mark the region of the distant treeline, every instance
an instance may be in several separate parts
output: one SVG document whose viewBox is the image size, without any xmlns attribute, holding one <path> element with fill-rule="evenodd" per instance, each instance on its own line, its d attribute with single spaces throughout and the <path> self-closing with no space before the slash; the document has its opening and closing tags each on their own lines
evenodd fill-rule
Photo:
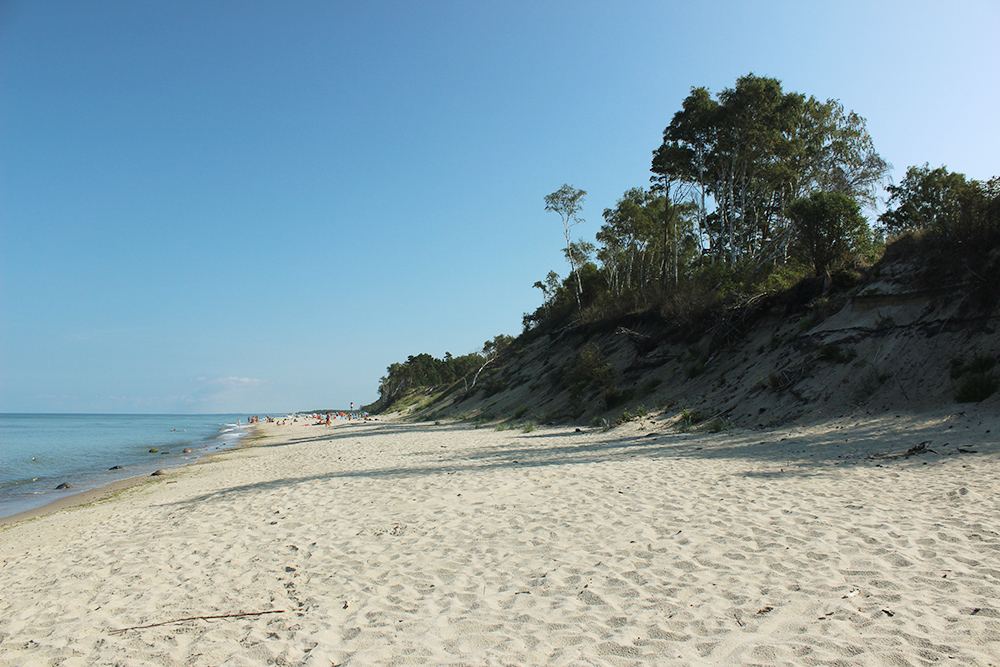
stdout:
<svg viewBox="0 0 1000 667">
<path fill-rule="evenodd" d="M 477 370 L 484 363 L 484 357 L 476 352 L 455 358 L 447 351 L 442 359 L 436 358 L 426 353 L 409 356 L 405 362 L 391 364 L 387 369 L 386 375 L 380 380 L 379 393 L 381 399 L 394 397 L 407 390 L 418 387 L 450 384 Z"/>
</svg>

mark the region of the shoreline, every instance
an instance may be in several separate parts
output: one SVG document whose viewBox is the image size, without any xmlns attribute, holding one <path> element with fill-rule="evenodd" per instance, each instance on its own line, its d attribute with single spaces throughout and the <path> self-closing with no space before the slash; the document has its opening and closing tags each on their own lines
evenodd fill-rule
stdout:
<svg viewBox="0 0 1000 667">
<path fill-rule="evenodd" d="M 141 473 L 65 495 L 40 505 L 5 516 L 0 516 L 0 528 L 5 526 L 27 521 L 66 509 L 99 501 L 109 498 L 122 491 L 147 481 L 152 481 L 156 478 L 148 473 Z M 242 448 L 244 444 L 236 444 L 212 451 L 208 450 L 190 460 L 177 460 L 163 469 L 169 471 L 193 465 L 206 458 Z M 256 431 L 251 428 L 236 441 L 239 443 L 252 437 Z M 241 429 L 248 429 L 255 425 L 245 424 Z"/>
<path fill-rule="evenodd" d="M 986 667 L 1000 654 L 1000 537 L 994 523 L 1000 512 L 1000 417 L 967 409 L 957 412 L 841 419 L 761 431 L 679 432 L 672 417 L 659 414 L 605 431 L 544 426 L 500 431 L 463 423 L 345 422 L 331 427 L 261 424 L 254 444 L 207 457 L 97 503 L 62 510 L 0 529 L 0 667 L 31 663 L 210 665 L 287 663 L 308 665 L 475 664 L 569 665 L 722 664 L 914 664 L 947 660 Z"/>
</svg>

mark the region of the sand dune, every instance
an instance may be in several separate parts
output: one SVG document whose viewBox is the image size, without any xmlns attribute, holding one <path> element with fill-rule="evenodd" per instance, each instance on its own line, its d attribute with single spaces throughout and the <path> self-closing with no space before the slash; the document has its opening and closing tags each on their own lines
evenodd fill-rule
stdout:
<svg viewBox="0 0 1000 667">
<path fill-rule="evenodd" d="M 703 435 L 678 433 L 658 417 L 604 432 L 542 426 L 530 433 L 455 425 L 343 422 L 331 427 L 262 425 L 259 445 L 218 456 L 99 501 L 0 529 L 0 665 L 644 665 L 648 664 L 843 665 L 1000 665 L 1000 420 L 967 412 Z M 924 442 L 923 453 L 903 456 Z"/>
</svg>

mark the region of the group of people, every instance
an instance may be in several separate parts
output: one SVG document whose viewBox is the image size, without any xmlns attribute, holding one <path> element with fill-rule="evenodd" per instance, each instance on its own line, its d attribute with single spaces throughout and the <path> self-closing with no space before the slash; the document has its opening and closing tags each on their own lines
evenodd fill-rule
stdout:
<svg viewBox="0 0 1000 667">
<path fill-rule="evenodd" d="M 353 411 L 353 403 L 352 410 L 348 412 L 337 412 L 317 413 L 304 416 L 303 418 L 313 420 L 310 425 L 332 425 L 333 421 L 337 419 L 345 419 L 349 420 L 360 419 L 366 421 L 372 421 L 372 418 L 368 412 L 359 412 Z M 281 426 L 299 422 L 299 415 L 292 415 L 279 419 L 267 415 L 263 418 L 266 423 L 271 423 Z M 252 416 L 247 418 L 247 424 L 250 425 L 259 423 L 261 418 L 258 416 Z"/>
<path fill-rule="evenodd" d="M 361 419 L 368 421 L 372 420 L 368 412 L 354 412 L 338 412 L 337 413 L 329 412 L 324 414 L 316 414 L 312 416 L 316 421 L 311 425 L 324 425 L 331 426 L 334 419 L 348 419 L 346 420 Z"/>
<path fill-rule="evenodd" d="M 349 420 L 360 419 L 366 421 L 373 420 L 368 412 L 363 412 L 350 411 L 348 412 L 338 412 L 316 413 L 306 415 L 302 415 L 303 419 L 311 420 L 310 425 L 332 425 L 333 421 L 337 419 L 345 419 Z M 263 419 L 267 423 L 272 423 L 281 426 L 299 422 L 299 414 L 287 416 L 283 418 L 274 418 L 267 414 Z M 248 425 L 259 423 L 262 418 L 258 416 L 250 416 L 247 421 Z"/>
</svg>

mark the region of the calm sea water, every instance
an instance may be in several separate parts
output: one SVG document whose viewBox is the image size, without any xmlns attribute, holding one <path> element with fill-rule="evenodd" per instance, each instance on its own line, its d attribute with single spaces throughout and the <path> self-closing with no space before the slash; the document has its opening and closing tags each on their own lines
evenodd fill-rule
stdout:
<svg viewBox="0 0 1000 667">
<path fill-rule="evenodd" d="M 0 518 L 38 507 L 63 497 L 129 477 L 149 474 L 158 469 L 174 467 L 194 460 L 207 453 L 234 446 L 249 432 L 245 415 L 136 415 L 54 414 L 0 414 Z M 61 483 L 71 484 L 70 490 L 56 490 Z M 194 451 L 189 454 L 181 453 L 186 447 Z M 243 421 L 243 428 L 237 426 L 238 419 Z"/>
</svg>

